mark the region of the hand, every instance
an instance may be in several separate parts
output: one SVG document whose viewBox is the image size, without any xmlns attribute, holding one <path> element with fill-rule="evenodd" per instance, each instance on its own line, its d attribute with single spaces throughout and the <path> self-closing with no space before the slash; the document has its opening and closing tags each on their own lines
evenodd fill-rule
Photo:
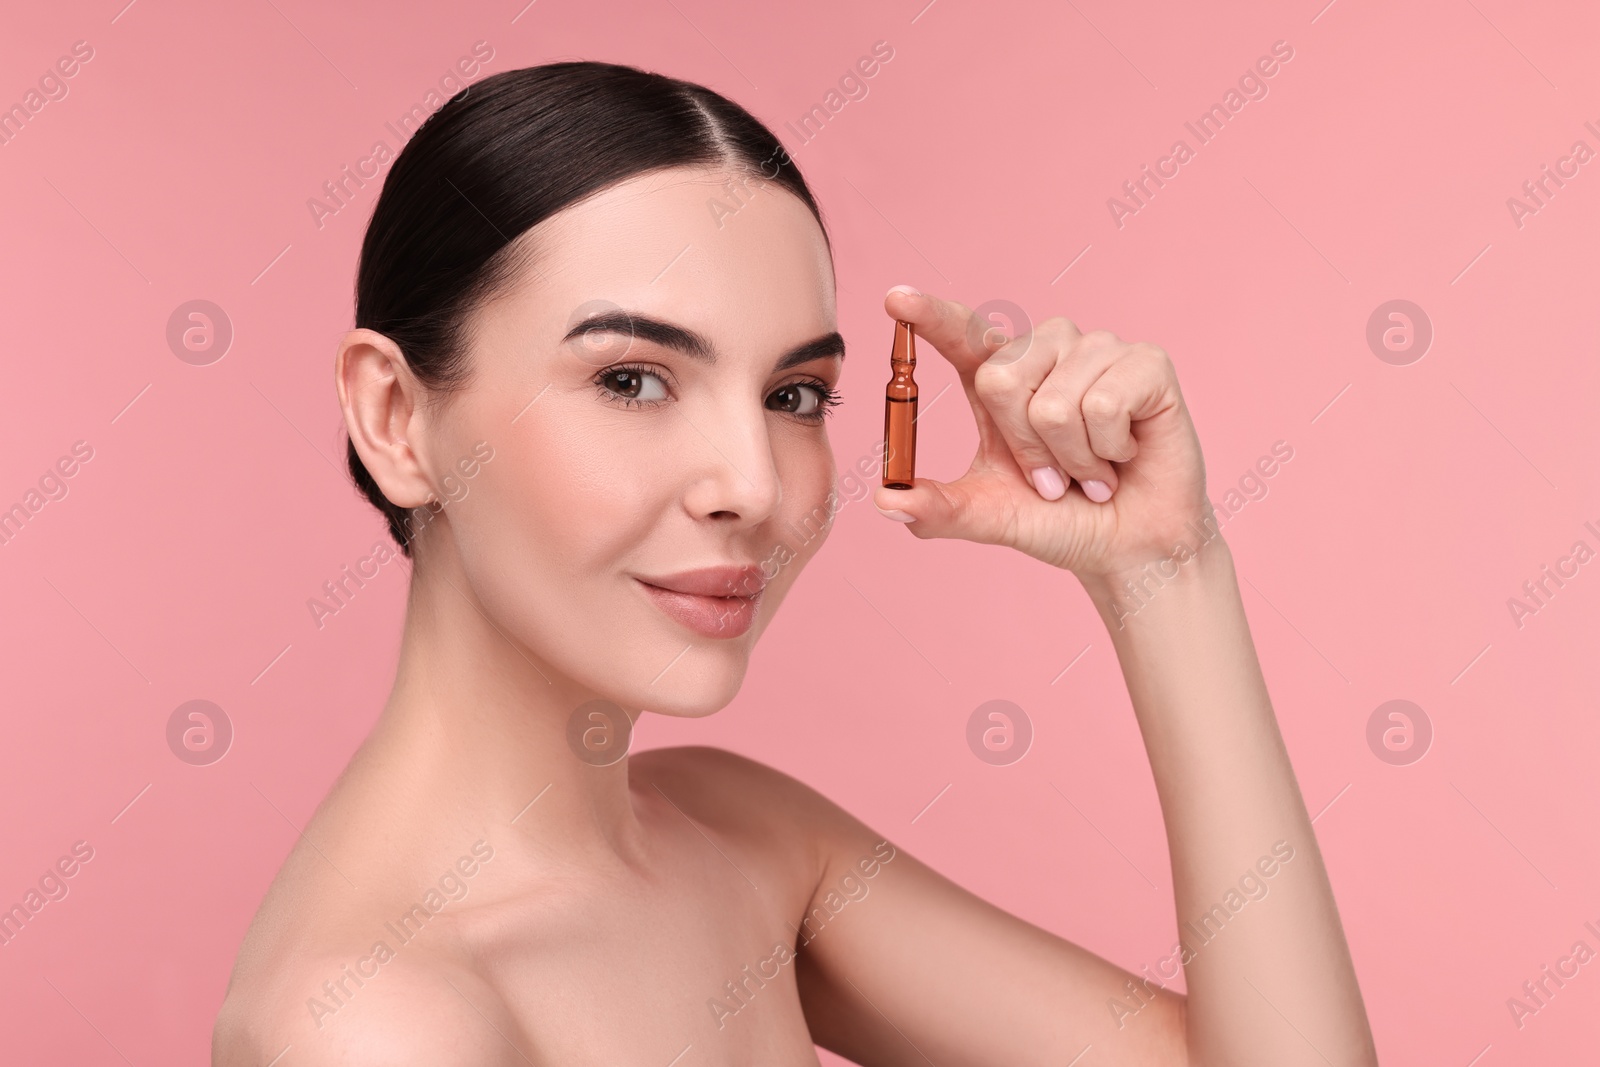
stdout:
<svg viewBox="0 0 1600 1067">
<path fill-rule="evenodd" d="M 949 484 L 917 476 L 911 490 L 876 489 L 876 507 L 911 516 L 907 527 L 920 538 L 956 538 L 1008 546 L 1087 579 L 1120 575 L 1172 554 L 1180 543 L 1197 552 L 1213 512 L 1204 488 L 1204 465 L 1199 443 L 1169 356 L 1155 344 L 1123 342 L 1106 330 L 1082 334 L 1070 320 L 1058 317 L 1039 322 L 1031 332 L 1011 339 L 962 304 L 897 288 L 886 294 L 885 309 L 891 317 L 912 323 L 924 350 L 929 344 L 956 368 L 977 423 L 979 448 L 968 472 Z"/>
</svg>

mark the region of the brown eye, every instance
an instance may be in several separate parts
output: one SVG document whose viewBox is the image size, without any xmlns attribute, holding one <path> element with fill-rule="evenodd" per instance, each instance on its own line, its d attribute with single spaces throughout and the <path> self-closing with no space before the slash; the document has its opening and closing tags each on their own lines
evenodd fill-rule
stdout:
<svg viewBox="0 0 1600 1067">
<path fill-rule="evenodd" d="M 666 387 L 660 376 L 641 368 L 629 367 L 614 367 L 604 371 L 595 379 L 602 389 L 620 399 L 644 403 L 651 403 L 669 398 Z"/>
<path fill-rule="evenodd" d="M 782 411 L 802 416 L 813 416 L 821 413 L 822 406 L 826 398 L 823 392 L 816 386 L 804 383 L 796 383 L 781 387 L 769 395 L 766 404 L 767 409 Z"/>
</svg>

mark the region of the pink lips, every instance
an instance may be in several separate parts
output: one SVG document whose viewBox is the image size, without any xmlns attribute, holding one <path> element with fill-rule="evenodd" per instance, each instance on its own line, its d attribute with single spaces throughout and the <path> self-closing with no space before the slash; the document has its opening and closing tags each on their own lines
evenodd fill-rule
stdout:
<svg viewBox="0 0 1600 1067">
<path fill-rule="evenodd" d="M 636 578 L 643 589 L 663 612 L 687 628 L 706 637 L 735 638 L 747 632 L 752 624 L 766 580 L 759 567 L 717 566 L 662 577 Z"/>
</svg>

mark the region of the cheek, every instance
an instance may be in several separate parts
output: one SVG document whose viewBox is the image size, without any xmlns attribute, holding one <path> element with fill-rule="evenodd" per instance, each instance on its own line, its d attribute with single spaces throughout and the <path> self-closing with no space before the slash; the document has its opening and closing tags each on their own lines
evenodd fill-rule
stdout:
<svg viewBox="0 0 1600 1067">
<path fill-rule="evenodd" d="M 616 559 L 627 547 L 638 543 L 655 515 L 652 487 L 664 483 L 649 466 L 660 450 L 636 448 L 613 433 L 587 432 L 580 426 L 567 425 L 524 434 L 507 452 L 505 464 L 499 468 L 495 498 L 500 514 L 487 517 L 501 529 L 511 532 L 515 550 L 537 550 L 536 560 L 506 561 L 513 566 L 558 567 L 570 573 L 582 572 L 588 565 Z"/>
<path fill-rule="evenodd" d="M 614 674 L 606 682 L 604 644 L 597 636 L 625 642 L 648 641 L 652 618 L 621 576 L 660 519 L 663 473 L 651 466 L 665 449 L 640 451 L 617 432 L 585 432 L 579 419 L 562 422 L 550 417 L 562 410 L 552 404 L 542 424 L 525 427 L 521 421 L 496 449 L 494 460 L 483 468 L 452 522 L 452 532 L 476 594 L 495 626 L 536 650 L 574 677 L 596 687 L 619 682 Z"/>
<path fill-rule="evenodd" d="M 833 455 L 825 437 L 819 436 L 816 441 L 791 450 L 788 456 L 780 460 L 784 494 L 779 516 L 780 537 L 800 559 L 806 559 L 817 550 L 830 531 L 829 517 L 836 514 L 845 501 L 835 486 L 836 478 Z"/>
</svg>

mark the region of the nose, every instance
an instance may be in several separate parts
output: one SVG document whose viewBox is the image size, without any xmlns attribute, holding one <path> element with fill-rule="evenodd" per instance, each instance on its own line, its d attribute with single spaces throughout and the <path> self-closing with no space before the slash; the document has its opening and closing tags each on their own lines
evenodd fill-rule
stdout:
<svg viewBox="0 0 1600 1067">
<path fill-rule="evenodd" d="M 681 407 L 677 411 L 689 423 L 689 432 L 680 439 L 687 443 L 688 482 L 683 495 L 684 506 L 693 518 L 756 524 L 773 516 L 782 498 L 782 488 L 764 410 L 736 413 L 719 407 L 714 417 L 705 409 L 694 415 L 685 415 Z"/>
</svg>

